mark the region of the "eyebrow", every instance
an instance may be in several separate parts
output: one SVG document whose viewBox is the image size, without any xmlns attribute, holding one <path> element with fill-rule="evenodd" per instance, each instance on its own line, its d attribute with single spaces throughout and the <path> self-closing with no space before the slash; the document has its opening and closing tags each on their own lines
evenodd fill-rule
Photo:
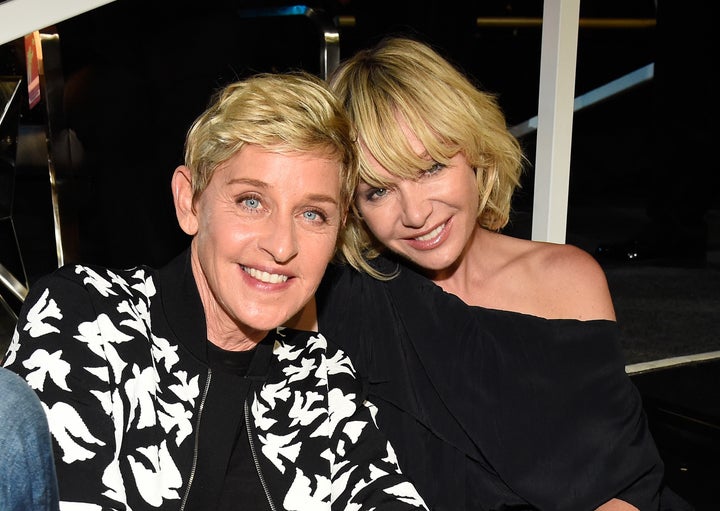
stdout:
<svg viewBox="0 0 720 511">
<path fill-rule="evenodd" d="M 270 187 L 267 183 L 261 180 L 246 178 L 233 178 L 226 183 L 230 185 L 235 184 L 244 184 L 266 189 Z M 321 194 L 311 194 L 306 197 L 311 201 L 329 203 L 337 206 L 339 204 L 337 200 L 329 195 Z"/>
<path fill-rule="evenodd" d="M 312 194 L 307 197 L 312 201 L 315 202 L 323 202 L 332 204 L 337 206 L 338 205 L 338 201 L 332 197 L 327 195 L 319 194 Z"/>
</svg>

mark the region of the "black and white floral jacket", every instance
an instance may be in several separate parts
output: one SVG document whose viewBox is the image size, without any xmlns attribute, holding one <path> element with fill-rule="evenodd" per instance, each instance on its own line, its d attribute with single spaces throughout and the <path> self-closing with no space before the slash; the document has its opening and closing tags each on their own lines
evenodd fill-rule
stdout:
<svg viewBox="0 0 720 511">
<path fill-rule="evenodd" d="M 364 400 L 350 360 L 320 335 L 279 328 L 258 346 L 248 376 L 248 390 L 245 402 L 219 410 L 220 377 L 207 366 L 204 314 L 186 252 L 160 271 L 144 267 L 118 271 L 78 265 L 64 267 L 35 283 L 26 301 L 4 364 L 24 377 L 40 397 L 48 417 L 54 445 L 63 510 L 213 509 L 212 499 L 222 486 L 224 462 L 231 453 L 221 428 L 200 435 L 205 417 L 245 411 L 252 453 L 271 509 L 425 509 L 423 501 L 399 470 L 391 447 L 375 427 L 373 406 Z M 216 459 L 209 470 L 212 474 L 195 473 L 200 459 Z"/>
</svg>

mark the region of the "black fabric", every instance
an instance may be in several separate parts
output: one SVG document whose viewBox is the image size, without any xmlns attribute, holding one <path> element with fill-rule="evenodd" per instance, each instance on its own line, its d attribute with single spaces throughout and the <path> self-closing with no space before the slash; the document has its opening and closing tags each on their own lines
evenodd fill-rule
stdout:
<svg viewBox="0 0 720 511">
<path fill-rule="evenodd" d="M 211 368 L 227 372 L 239 377 L 245 377 L 252 361 L 255 350 L 235 351 L 229 351 L 223 349 L 208 341 L 207 346 L 208 361 Z"/>
<path fill-rule="evenodd" d="M 638 392 L 625 373 L 615 322 L 605 321 L 549 320 L 510 312 L 471 307 L 404 266 L 397 278 L 384 283 L 342 266 L 332 266 L 317 294 L 320 331 L 341 341 L 369 386 L 369 399 L 379 407 L 378 422 L 396 450 L 401 468 L 412 480 L 432 510 L 489 509 L 547 509 L 572 511 L 595 508 L 613 497 L 622 498 L 642 510 L 657 509 L 663 466 L 648 430 Z M 379 260 L 386 273 L 394 268 L 391 261 Z"/>
<path fill-rule="evenodd" d="M 218 503 L 216 507 L 218 511 L 244 509 L 261 511 L 270 509 L 269 504 L 260 480 L 250 447 L 243 404 L 246 400 L 249 380 L 245 378 L 256 350 L 238 351 L 226 351 L 208 341 L 207 346 L 208 360 L 215 379 L 227 380 L 227 387 L 221 390 L 227 400 L 226 407 L 235 423 L 235 439 L 230 450 L 230 456 L 224 476 Z M 203 423 L 202 427 L 215 431 L 212 424 Z M 227 373 L 219 376 L 218 372 Z M 238 417 L 237 411 L 242 412 Z"/>
<path fill-rule="evenodd" d="M 237 509 L 240 504 L 243 509 L 262 510 L 269 509 L 268 500 L 260 481 L 250 448 L 244 413 L 244 403 L 253 384 L 263 381 L 269 369 L 272 344 L 275 339 L 275 332 L 271 332 L 267 338 L 251 351 L 233 352 L 221 349 L 206 340 L 204 313 L 190 265 L 190 253 L 188 249 L 160 271 L 162 286 L 170 292 L 163 292 L 163 304 L 167 314 L 177 322 L 174 333 L 194 355 L 209 366 L 209 389 L 200 420 L 198 441 L 199 445 L 195 477 L 186 505 L 186 509 Z M 229 449 L 222 446 L 234 446 Z"/>
</svg>

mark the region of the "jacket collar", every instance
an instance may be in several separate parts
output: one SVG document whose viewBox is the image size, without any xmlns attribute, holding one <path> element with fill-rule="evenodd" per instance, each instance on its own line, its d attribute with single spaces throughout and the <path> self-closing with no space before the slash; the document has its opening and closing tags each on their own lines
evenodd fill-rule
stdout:
<svg viewBox="0 0 720 511">
<path fill-rule="evenodd" d="M 196 283 L 192 271 L 190 260 L 190 249 L 188 248 L 159 270 L 159 290 L 163 314 L 174 337 L 197 358 L 207 364 L 207 356 L 206 349 L 207 337 L 206 318 Z"/>
</svg>

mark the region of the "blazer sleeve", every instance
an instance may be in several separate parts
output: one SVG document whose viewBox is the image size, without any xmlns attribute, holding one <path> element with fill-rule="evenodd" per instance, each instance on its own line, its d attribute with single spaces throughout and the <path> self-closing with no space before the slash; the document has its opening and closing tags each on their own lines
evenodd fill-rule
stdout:
<svg viewBox="0 0 720 511">
<path fill-rule="evenodd" d="M 25 379 L 38 395 L 47 415 L 52 437 L 61 501 L 97 505 L 105 509 L 117 509 L 122 497 L 122 489 L 106 485 L 103 481 L 117 466 L 114 457 L 116 450 L 116 432 L 120 426 L 113 423 L 113 400 L 111 379 L 112 371 L 112 347 L 102 342 L 103 336 L 114 333 L 108 330 L 102 335 L 103 328 L 111 328 L 106 322 L 107 317 L 95 309 L 86 289 L 71 269 L 65 268 L 39 280 L 32 288 L 23 306 L 4 364 Z"/>
<path fill-rule="evenodd" d="M 428 509 L 415 488 L 401 472 L 391 445 L 379 430 L 375 421 L 376 408 L 365 398 L 363 387 L 356 378 L 350 361 L 343 352 L 338 350 L 331 354 L 329 361 L 328 376 L 329 414 L 332 427 L 331 444 L 334 448 L 331 470 L 332 478 L 332 509 L 352 509 L 398 511 Z"/>
</svg>

